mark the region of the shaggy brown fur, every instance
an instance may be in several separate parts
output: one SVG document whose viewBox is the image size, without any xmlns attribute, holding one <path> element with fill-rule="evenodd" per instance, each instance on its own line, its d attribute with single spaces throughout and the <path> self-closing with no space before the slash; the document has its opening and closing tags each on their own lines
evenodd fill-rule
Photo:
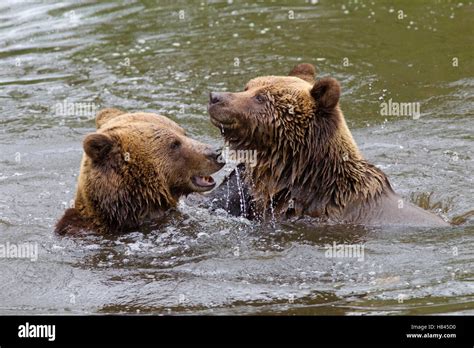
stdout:
<svg viewBox="0 0 474 348">
<path fill-rule="evenodd" d="M 369 224 L 399 224 L 432 225 L 445 224 L 443 220 L 417 207 L 403 202 L 393 191 L 385 174 L 362 157 L 339 108 L 340 84 L 332 78 L 315 79 L 315 68 L 309 64 L 302 64 L 295 67 L 288 76 L 268 76 L 256 78 L 248 82 L 244 91 L 235 93 L 211 93 L 209 108 L 212 123 L 223 130 L 223 135 L 234 150 L 257 150 L 259 163 L 254 167 L 247 166 L 245 173 L 246 182 L 250 186 L 257 213 L 263 217 L 270 213 L 282 217 L 301 216 L 306 215 L 332 221 Z"/>
<path fill-rule="evenodd" d="M 128 113 L 115 109 L 106 109 L 98 113 L 96 118 L 97 132 L 87 135 L 83 142 L 84 151 L 77 188 L 74 208 L 68 209 L 57 225 L 56 232 L 60 234 L 75 233 L 82 229 L 93 230 L 102 233 L 119 233 L 139 228 L 144 222 L 156 220 L 169 208 L 175 207 L 179 198 L 192 192 L 205 192 L 215 187 L 213 181 L 208 176 L 221 168 L 222 164 L 217 162 L 219 154 L 203 144 L 186 137 L 184 130 L 166 117 L 149 113 Z"/>
</svg>

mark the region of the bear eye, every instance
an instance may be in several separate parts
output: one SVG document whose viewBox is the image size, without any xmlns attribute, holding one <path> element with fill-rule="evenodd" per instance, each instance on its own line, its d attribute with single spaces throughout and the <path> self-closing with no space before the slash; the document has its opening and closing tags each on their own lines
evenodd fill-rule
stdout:
<svg viewBox="0 0 474 348">
<path fill-rule="evenodd" d="M 176 140 L 172 142 L 170 146 L 171 149 L 174 150 L 178 149 L 181 145 L 181 142 L 178 140 Z"/>
<path fill-rule="evenodd" d="M 248 91 L 249 87 L 247 85 L 244 89 L 244 91 Z"/>
<path fill-rule="evenodd" d="M 265 97 L 261 94 L 259 94 L 254 97 L 257 102 L 260 103 L 264 103 L 265 101 Z"/>
</svg>

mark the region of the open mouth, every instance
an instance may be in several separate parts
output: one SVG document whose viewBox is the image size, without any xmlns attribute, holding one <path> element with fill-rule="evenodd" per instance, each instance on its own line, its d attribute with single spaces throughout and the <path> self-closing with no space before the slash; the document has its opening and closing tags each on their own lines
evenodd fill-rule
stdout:
<svg viewBox="0 0 474 348">
<path fill-rule="evenodd" d="M 235 121 L 231 120 L 220 120 L 215 117 L 211 115 L 210 119 L 212 124 L 217 127 L 220 128 L 224 127 L 225 128 L 232 128 L 232 127 L 235 123 Z"/>
<path fill-rule="evenodd" d="M 204 191 L 210 190 L 210 189 L 214 188 L 216 184 L 214 180 L 211 176 L 193 176 L 192 179 L 191 179 L 194 185 Z"/>
<path fill-rule="evenodd" d="M 216 126 L 219 127 L 223 126 L 226 127 L 231 126 L 235 124 L 235 119 L 234 119 L 228 115 L 226 115 L 225 109 L 224 109 L 218 105 L 209 105 L 208 107 L 208 111 L 210 118 L 211 122 Z"/>
</svg>

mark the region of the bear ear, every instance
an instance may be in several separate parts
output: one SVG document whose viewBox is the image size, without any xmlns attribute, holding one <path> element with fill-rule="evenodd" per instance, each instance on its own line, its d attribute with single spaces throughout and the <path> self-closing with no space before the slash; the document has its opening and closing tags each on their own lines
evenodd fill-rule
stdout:
<svg viewBox="0 0 474 348">
<path fill-rule="evenodd" d="M 110 120 L 120 115 L 125 114 L 125 111 L 120 110 L 115 108 L 107 108 L 102 110 L 97 113 L 95 122 L 96 124 L 96 128 L 98 129 L 104 124 Z"/>
<path fill-rule="evenodd" d="M 86 136 L 84 140 L 83 145 L 84 150 L 88 157 L 90 157 L 94 162 L 98 162 L 102 161 L 106 159 L 110 153 L 114 145 L 114 143 L 112 139 L 106 135 L 98 133 L 93 133 Z"/>
<path fill-rule="evenodd" d="M 321 79 L 316 82 L 311 90 L 311 94 L 314 99 L 318 102 L 318 107 L 329 111 L 335 108 L 339 101 L 341 91 L 339 82 L 333 78 L 326 77 Z"/>
<path fill-rule="evenodd" d="M 315 68 L 312 64 L 304 63 L 303 63 L 296 66 L 290 71 L 289 76 L 293 76 L 298 77 L 308 82 L 313 83 L 315 82 L 316 69 Z"/>
</svg>

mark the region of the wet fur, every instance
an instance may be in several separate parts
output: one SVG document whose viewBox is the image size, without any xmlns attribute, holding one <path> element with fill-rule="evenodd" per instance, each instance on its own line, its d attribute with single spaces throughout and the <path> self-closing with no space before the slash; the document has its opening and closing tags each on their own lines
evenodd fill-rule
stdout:
<svg viewBox="0 0 474 348">
<path fill-rule="evenodd" d="M 216 162 L 216 158 L 207 146 L 185 136 L 184 130 L 175 123 L 163 116 L 147 113 L 128 113 L 115 109 L 106 109 L 98 113 L 96 118 L 97 132 L 87 135 L 83 144 L 84 150 L 78 182 L 74 207 L 67 210 L 56 226 L 56 234 L 75 234 L 85 230 L 101 233 L 121 233 L 139 229 L 143 224 L 160 218 L 166 211 L 175 207 L 180 197 L 195 191 L 190 185 L 188 179 L 193 175 L 210 175 L 223 165 Z M 176 141 L 182 142 L 178 150 L 171 150 L 170 145 Z"/>
<path fill-rule="evenodd" d="M 339 107 L 340 87 L 338 82 L 331 78 L 315 79 L 313 65 L 301 64 L 292 70 L 289 77 L 270 76 L 253 79 L 248 83 L 244 92 L 226 94 L 219 105 L 211 105 L 209 111 L 214 125 L 226 121 L 223 136 L 235 150 L 258 150 L 258 159 L 256 167 L 246 167 L 245 180 L 251 192 L 259 218 L 265 219 L 271 214 L 281 218 L 297 217 L 306 215 L 328 221 L 373 225 L 399 224 L 418 225 L 447 225 L 442 219 L 411 204 L 404 202 L 394 192 L 385 174 L 363 158 L 347 126 L 343 115 Z M 251 100 L 258 93 L 266 96 L 265 105 L 258 105 Z"/>
</svg>

